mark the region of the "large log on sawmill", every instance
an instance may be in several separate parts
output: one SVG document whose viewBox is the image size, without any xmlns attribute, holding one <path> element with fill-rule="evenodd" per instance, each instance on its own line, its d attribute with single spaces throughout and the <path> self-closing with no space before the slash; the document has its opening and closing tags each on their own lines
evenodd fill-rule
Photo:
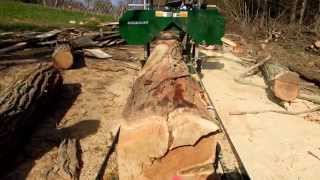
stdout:
<svg viewBox="0 0 320 180">
<path fill-rule="evenodd" d="M 292 72 L 286 67 L 282 65 L 273 63 L 265 63 L 265 64 L 261 66 L 261 70 L 264 77 L 267 83 L 269 89 L 275 97 L 282 101 L 287 102 L 288 102 L 292 101 L 298 97 L 300 90 L 300 82 L 299 75 L 293 72 Z"/>
<path fill-rule="evenodd" d="M 62 84 L 62 78 L 59 72 L 50 65 L 40 65 L 28 73 L 27 73 L 6 89 L 0 93 L 0 154 L 1 166 L 7 164 L 2 160 L 6 160 L 13 154 L 10 154 L 19 150 L 17 148 L 26 135 L 27 136 L 35 125 L 36 121 L 35 114 L 36 110 L 44 108 L 50 101 L 54 94 Z"/>
<path fill-rule="evenodd" d="M 211 121 L 211 117 L 207 109 L 208 105 L 204 97 L 203 92 L 198 83 L 188 72 L 188 68 L 183 60 L 181 47 L 179 42 L 175 39 L 169 39 L 167 34 L 165 40 L 159 40 L 156 45 L 142 70 L 139 73 L 133 85 L 131 94 L 124 110 L 125 124 L 121 128 L 117 150 L 120 179 L 171 179 L 188 177 L 192 179 L 196 179 L 202 177 L 212 176 L 213 171 L 201 172 L 202 165 L 208 165 L 212 168 L 212 163 L 215 158 L 215 154 L 216 140 L 215 135 L 219 127 Z"/>
</svg>

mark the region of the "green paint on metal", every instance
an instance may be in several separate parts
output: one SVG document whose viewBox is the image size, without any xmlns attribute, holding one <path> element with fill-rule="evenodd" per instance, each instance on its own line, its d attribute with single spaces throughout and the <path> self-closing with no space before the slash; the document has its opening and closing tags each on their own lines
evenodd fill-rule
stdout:
<svg viewBox="0 0 320 180">
<path fill-rule="evenodd" d="M 187 17 L 174 17 L 169 15 L 168 17 L 162 17 L 156 16 L 156 11 L 152 10 L 128 10 L 121 18 L 119 22 L 120 26 L 120 33 L 123 38 L 130 44 L 146 44 L 154 38 L 162 31 L 174 25 L 183 31 L 189 34 L 196 43 L 209 45 L 212 44 L 221 44 L 221 38 L 224 34 L 224 19 L 222 15 L 215 9 L 204 10 L 194 9 L 195 10 L 183 11 L 177 11 L 171 13 L 178 14 L 181 12 L 185 14 L 187 13 Z"/>
</svg>

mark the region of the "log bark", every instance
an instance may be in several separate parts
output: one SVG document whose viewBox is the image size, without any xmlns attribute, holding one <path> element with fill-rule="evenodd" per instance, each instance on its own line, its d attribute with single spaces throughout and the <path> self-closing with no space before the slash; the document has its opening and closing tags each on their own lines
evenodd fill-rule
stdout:
<svg viewBox="0 0 320 180">
<path fill-rule="evenodd" d="M 181 55 L 182 50 L 179 44 L 176 40 L 163 40 L 154 50 L 150 57 L 135 81 L 132 91 L 127 103 L 124 113 L 125 117 L 132 117 L 139 114 L 145 117 L 145 113 L 151 113 L 162 116 L 167 114 L 180 107 L 186 107 L 195 110 L 200 116 L 208 117 L 206 109 L 206 104 L 204 103 L 202 98 L 203 92 L 198 84 L 189 74 L 188 68 L 183 60 L 182 53 Z"/>
<path fill-rule="evenodd" d="M 262 67 L 261 65 L 261 70 L 269 89 L 275 97 L 282 101 L 289 102 L 290 102 L 297 98 L 299 94 L 300 90 L 300 82 L 299 75 L 295 73 L 290 71 L 287 67 L 277 64 L 271 63 L 265 63 Z"/>
<path fill-rule="evenodd" d="M 35 125 L 37 118 L 34 118 L 34 114 L 36 110 L 45 106 L 58 90 L 62 83 L 62 78 L 60 74 L 56 69 L 49 65 L 40 65 L 23 77 L 18 79 L 18 80 L 0 94 L 0 159 L 7 159 L 9 154 L 15 152 L 17 147 L 25 136 L 30 132 Z"/>
<path fill-rule="evenodd" d="M 176 39 L 168 39 L 166 40 L 159 40 L 143 68 L 139 73 L 133 85 L 131 93 L 129 97 L 123 113 L 127 123 L 121 129 L 117 153 L 118 157 L 119 175 L 120 179 L 172 179 L 184 169 L 194 167 L 205 162 L 210 162 L 215 158 L 216 142 L 215 135 L 219 129 L 217 125 L 213 123 L 210 114 L 207 109 L 208 105 L 206 101 L 204 93 L 199 84 L 189 73 L 188 68 L 183 59 L 181 45 Z M 201 173 L 201 169 L 195 173 L 190 175 L 190 179 L 198 179 Z M 183 173 L 179 178 L 183 179 Z"/>
<path fill-rule="evenodd" d="M 302 77 L 307 80 L 311 82 L 313 82 L 319 86 L 320 86 L 320 72 L 314 69 L 316 68 L 312 67 L 308 67 L 304 64 L 294 64 L 289 66 L 290 70 L 297 73 Z"/>
<path fill-rule="evenodd" d="M 73 54 L 72 54 L 70 46 L 67 44 L 61 44 L 56 47 L 54 52 L 52 56 L 53 58 L 53 63 L 56 68 L 61 69 L 70 69 L 74 63 L 74 61 Z"/>
</svg>

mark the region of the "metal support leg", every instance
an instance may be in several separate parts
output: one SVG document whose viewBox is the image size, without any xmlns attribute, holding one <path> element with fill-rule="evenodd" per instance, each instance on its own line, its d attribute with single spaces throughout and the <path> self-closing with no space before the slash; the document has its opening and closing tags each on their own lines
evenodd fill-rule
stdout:
<svg viewBox="0 0 320 180">
<path fill-rule="evenodd" d="M 150 43 L 146 43 L 148 44 L 144 45 L 144 59 L 145 60 L 141 61 L 142 66 L 144 66 L 147 60 L 150 55 Z"/>
<path fill-rule="evenodd" d="M 198 44 L 195 44 L 194 47 L 194 57 L 196 65 L 196 71 L 199 73 L 201 73 L 202 67 L 202 60 L 203 59 L 199 58 L 199 51 Z"/>
</svg>

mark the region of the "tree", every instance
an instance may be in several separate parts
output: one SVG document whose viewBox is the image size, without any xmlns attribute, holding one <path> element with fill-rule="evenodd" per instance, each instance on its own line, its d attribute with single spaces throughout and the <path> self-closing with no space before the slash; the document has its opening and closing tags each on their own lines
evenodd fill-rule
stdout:
<svg viewBox="0 0 320 180">
<path fill-rule="evenodd" d="M 303 0 L 302 7 L 300 12 L 300 16 L 299 23 L 301 25 L 303 24 L 304 14 L 305 16 L 305 12 L 307 5 L 308 0 L 307 2 L 307 0 Z"/>
<path fill-rule="evenodd" d="M 298 4 L 299 0 L 294 0 L 293 3 L 291 10 L 290 23 L 294 23 L 296 19 L 297 9 Z"/>
<path fill-rule="evenodd" d="M 111 13 L 112 11 L 112 2 L 111 4 L 110 0 L 96 0 L 94 3 L 93 8 L 95 12 L 104 13 Z"/>
</svg>

